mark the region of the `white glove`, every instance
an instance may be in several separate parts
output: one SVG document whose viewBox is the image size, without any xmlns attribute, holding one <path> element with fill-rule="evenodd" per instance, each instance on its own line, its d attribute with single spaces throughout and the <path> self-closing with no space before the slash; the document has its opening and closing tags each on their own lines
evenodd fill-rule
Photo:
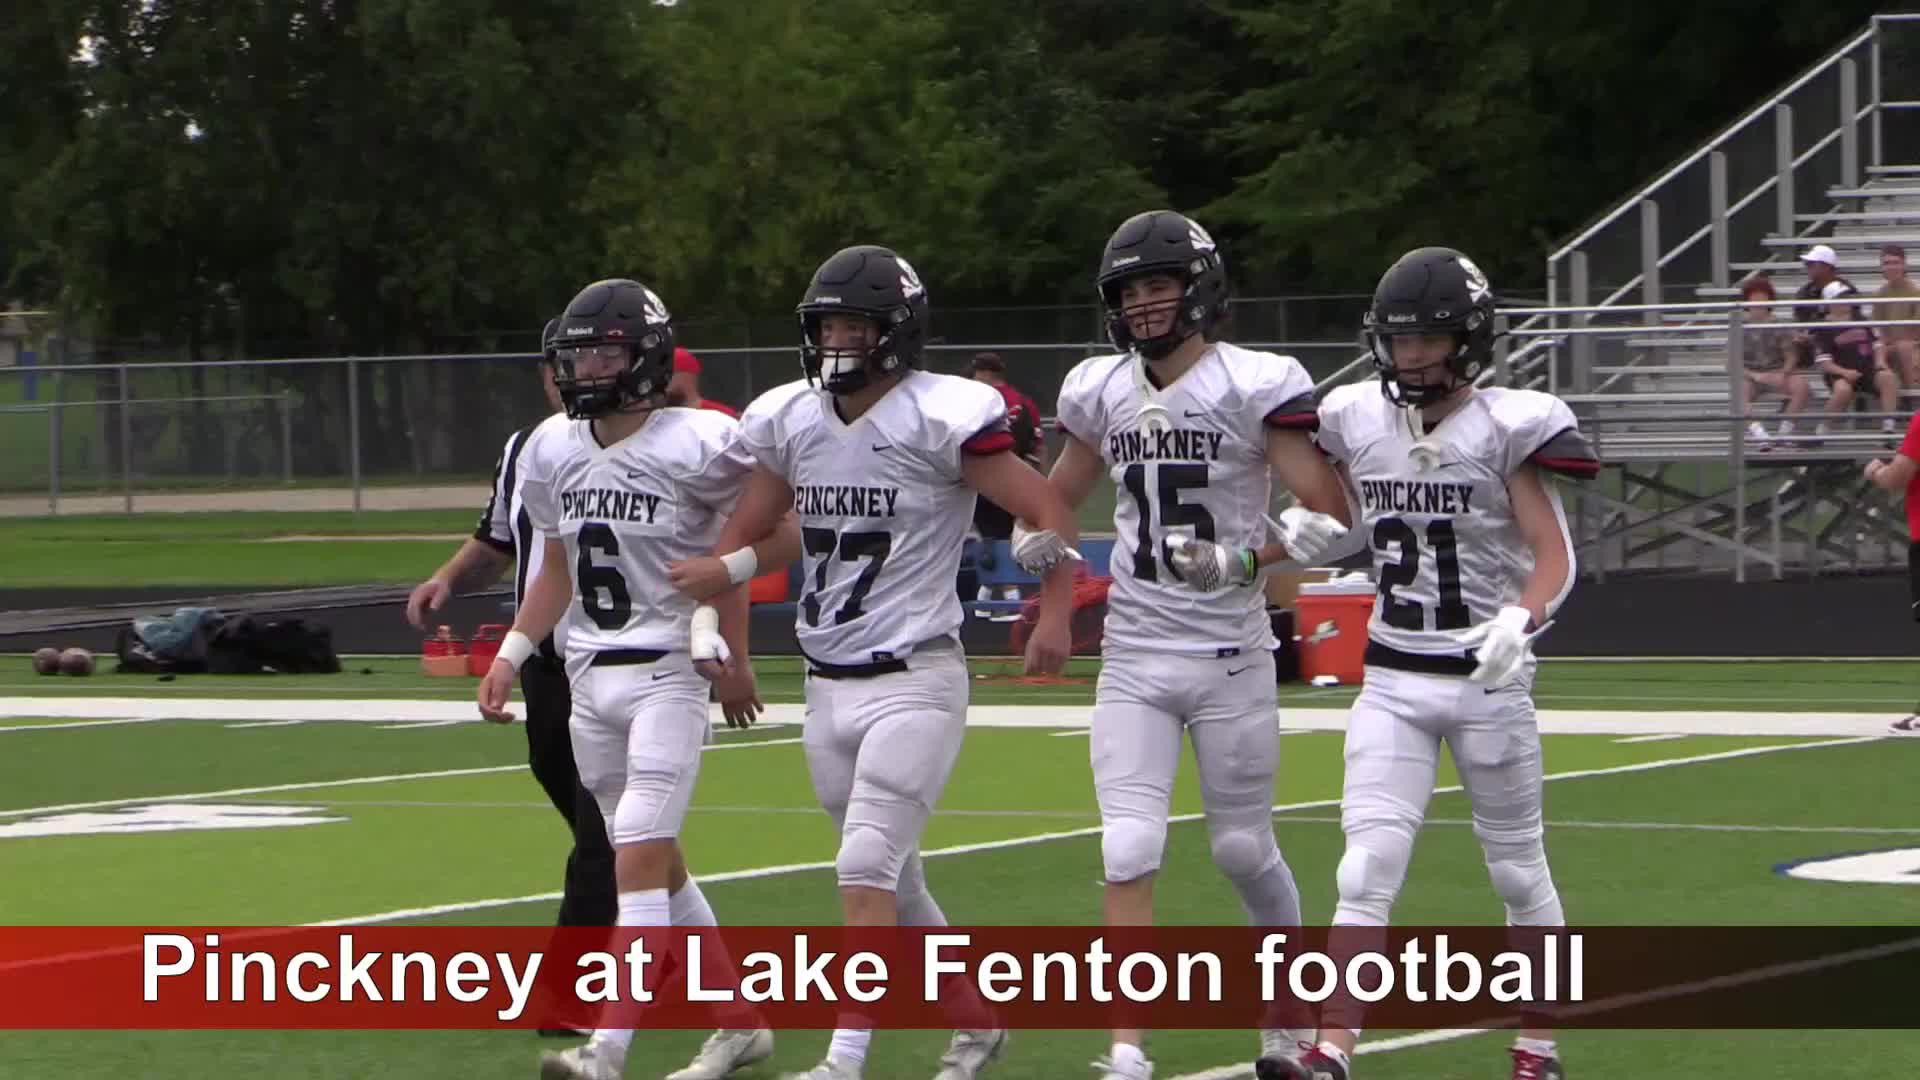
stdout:
<svg viewBox="0 0 1920 1080">
<path fill-rule="evenodd" d="M 1166 563 L 1183 583 L 1198 591 L 1211 592 L 1223 587 L 1250 583 L 1259 575 L 1255 552 L 1242 548 L 1226 548 L 1212 542 L 1191 537 L 1183 533 L 1173 533 L 1163 539 L 1163 549 Z"/>
<path fill-rule="evenodd" d="M 1277 524 L 1280 539 L 1292 560 L 1303 566 L 1314 566 L 1348 531 L 1336 518 L 1295 506 L 1282 511 Z"/>
<path fill-rule="evenodd" d="M 1013 561 L 1025 572 L 1036 576 L 1043 576 L 1064 559 L 1084 560 L 1079 552 L 1066 544 L 1058 534 L 1051 530 L 1028 531 L 1017 519 L 1014 524 L 1010 544 Z"/>
<path fill-rule="evenodd" d="M 695 610 L 691 619 L 690 650 L 691 659 L 695 661 L 716 661 L 725 665 L 731 658 L 730 650 L 719 630 L 718 610 L 708 605 L 699 605 Z"/>
<path fill-rule="evenodd" d="M 1531 634 L 1526 631 L 1532 617 L 1527 609 L 1516 606 L 1505 606 L 1491 620 L 1473 628 L 1463 639 L 1464 643 L 1477 647 L 1478 666 L 1470 675 L 1471 681 L 1486 688 L 1506 682 L 1518 673 L 1528 658 L 1532 640 L 1546 630 L 1545 626 Z"/>
</svg>

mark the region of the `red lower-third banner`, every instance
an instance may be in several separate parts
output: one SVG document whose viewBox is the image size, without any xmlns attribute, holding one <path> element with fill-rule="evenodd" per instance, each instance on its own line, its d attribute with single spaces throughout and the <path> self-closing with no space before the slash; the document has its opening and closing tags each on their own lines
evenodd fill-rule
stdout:
<svg viewBox="0 0 1920 1080">
<path fill-rule="evenodd" d="M 785 1029 L 979 1027 L 1076 1029 L 1307 1026 L 1395 1029 L 1530 1023 L 1565 1028 L 1920 1028 L 1920 1001 L 1911 978 L 1920 968 L 1920 929 L 1879 927 L 1313 928 L 1114 928 L 1053 926 L 872 929 L 769 927 L 649 931 L 496 927 L 0 927 L 0 1029 L 700 1027 L 757 1024 Z"/>
</svg>

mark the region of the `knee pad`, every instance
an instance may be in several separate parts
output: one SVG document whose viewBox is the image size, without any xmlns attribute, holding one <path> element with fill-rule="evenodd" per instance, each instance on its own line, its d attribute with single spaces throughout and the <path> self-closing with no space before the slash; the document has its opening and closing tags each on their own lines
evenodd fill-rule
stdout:
<svg viewBox="0 0 1920 1080">
<path fill-rule="evenodd" d="M 1108 882 L 1117 884 L 1132 881 L 1157 871 L 1161 863 L 1166 837 L 1166 825 L 1145 819 L 1128 817 L 1114 819 L 1106 824 L 1102 833 L 1102 852 L 1105 877 Z"/>
<path fill-rule="evenodd" d="M 614 844 L 630 844 L 649 840 L 676 838 L 683 821 L 688 795 L 679 790 L 685 776 L 684 769 L 664 767 L 633 767 L 626 777 L 624 789 L 620 790 L 611 817 L 611 834 Z M 596 793 L 596 799 L 604 803 L 604 797 Z"/>
<path fill-rule="evenodd" d="M 904 853 L 897 856 L 887 836 L 878 829 L 864 825 L 855 825 L 844 831 L 836 859 L 836 873 L 840 886 L 860 886 L 893 892 L 897 890 Z"/>
<path fill-rule="evenodd" d="M 1211 854 L 1216 867 L 1228 878 L 1236 882 L 1248 881 L 1258 876 L 1279 860 L 1279 852 L 1270 824 L 1266 827 L 1248 825 L 1225 827 L 1210 833 Z"/>
<path fill-rule="evenodd" d="M 1337 866 L 1336 882 L 1339 899 L 1339 914 L 1350 922 L 1384 925 L 1404 879 L 1410 852 L 1410 844 L 1394 842 L 1392 835 L 1369 837 L 1366 843 L 1350 842 Z"/>
<path fill-rule="evenodd" d="M 1509 922 L 1515 925 L 1561 925 L 1564 921 L 1557 894 L 1543 850 L 1537 850 L 1522 857 L 1516 857 L 1510 853 L 1489 854 L 1487 866 L 1492 885 L 1506 907 Z"/>
</svg>

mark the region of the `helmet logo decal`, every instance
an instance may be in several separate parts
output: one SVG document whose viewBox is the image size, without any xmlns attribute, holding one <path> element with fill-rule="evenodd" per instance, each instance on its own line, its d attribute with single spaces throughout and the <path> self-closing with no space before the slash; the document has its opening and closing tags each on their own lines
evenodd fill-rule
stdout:
<svg viewBox="0 0 1920 1080">
<path fill-rule="evenodd" d="M 644 319 L 650 324 L 662 324 L 669 321 L 669 315 L 663 303 L 657 295 L 650 289 L 642 288 L 645 297 L 644 306 Z"/>
<path fill-rule="evenodd" d="M 900 270 L 900 284 L 905 298 L 910 299 L 923 294 L 925 290 L 915 271 L 905 259 L 896 256 L 895 260 Z"/>
<path fill-rule="evenodd" d="M 1487 298 L 1491 293 L 1490 285 L 1482 272 L 1471 260 L 1464 256 L 1458 256 L 1456 260 L 1466 275 L 1470 299 L 1476 303 Z"/>
<path fill-rule="evenodd" d="M 1216 250 L 1216 245 L 1209 235 L 1197 222 L 1188 221 L 1188 238 L 1195 250 L 1202 252 L 1209 252 Z"/>
</svg>

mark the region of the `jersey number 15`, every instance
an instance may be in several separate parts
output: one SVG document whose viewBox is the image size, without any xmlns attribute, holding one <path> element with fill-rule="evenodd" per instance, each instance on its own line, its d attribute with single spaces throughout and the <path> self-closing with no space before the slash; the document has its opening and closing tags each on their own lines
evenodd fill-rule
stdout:
<svg viewBox="0 0 1920 1080">
<path fill-rule="evenodd" d="M 1156 502 L 1163 529 L 1191 527 L 1196 539 L 1212 541 L 1216 538 L 1215 520 L 1203 505 L 1181 502 L 1180 493 L 1184 490 L 1204 488 L 1208 485 L 1208 466 L 1200 463 L 1159 463 L 1154 468 L 1154 498 L 1150 498 L 1146 463 L 1133 463 L 1124 470 L 1121 482 L 1137 503 L 1138 522 L 1133 560 L 1133 577 L 1140 582 L 1157 582 L 1159 564 L 1152 540 L 1153 517 Z"/>
</svg>

